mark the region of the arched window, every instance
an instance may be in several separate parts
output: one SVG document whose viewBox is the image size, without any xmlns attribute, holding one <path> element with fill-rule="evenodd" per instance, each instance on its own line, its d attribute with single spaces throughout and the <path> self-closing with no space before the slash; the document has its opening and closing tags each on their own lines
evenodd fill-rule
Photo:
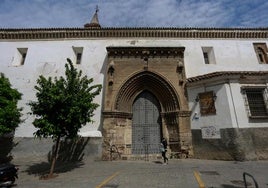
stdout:
<svg viewBox="0 0 268 188">
<path fill-rule="evenodd" d="M 268 59 L 267 54 L 268 52 L 267 47 L 265 43 L 254 43 L 253 46 L 254 44 L 255 53 L 256 51 L 257 58 L 259 62 L 259 63 L 264 64 L 268 64 Z"/>
</svg>

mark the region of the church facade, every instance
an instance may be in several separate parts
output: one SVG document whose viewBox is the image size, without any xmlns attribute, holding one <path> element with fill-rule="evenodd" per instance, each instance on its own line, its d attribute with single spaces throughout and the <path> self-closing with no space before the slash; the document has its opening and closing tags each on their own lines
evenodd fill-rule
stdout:
<svg viewBox="0 0 268 188">
<path fill-rule="evenodd" d="M 85 75 L 94 78 L 94 83 L 103 85 L 102 94 L 95 99 L 100 105 L 94 116 L 94 124 L 90 124 L 81 129 L 79 134 L 83 137 L 97 138 L 101 140 L 96 147 L 100 148 L 96 153 L 104 159 L 111 159 L 111 151 L 118 154 L 117 158 L 130 159 L 140 159 L 159 156 L 159 147 L 162 138 L 166 138 L 168 142 L 168 152 L 170 157 L 184 158 L 189 157 L 208 159 L 245 160 L 268 159 L 268 28 L 103 28 L 99 25 L 96 13 L 90 23 L 81 28 L 62 28 L 0 29 L 0 69 L 10 81 L 13 87 L 18 89 L 23 95 L 19 105 L 23 108 L 23 117 L 24 121 L 15 132 L 15 138 L 32 139 L 35 130 L 32 125 L 33 117 L 27 113 L 31 110 L 27 104 L 30 100 L 36 100 L 34 87 L 40 74 L 53 77 L 63 75 L 66 58 L 70 58 L 77 69 L 82 70 Z"/>
</svg>

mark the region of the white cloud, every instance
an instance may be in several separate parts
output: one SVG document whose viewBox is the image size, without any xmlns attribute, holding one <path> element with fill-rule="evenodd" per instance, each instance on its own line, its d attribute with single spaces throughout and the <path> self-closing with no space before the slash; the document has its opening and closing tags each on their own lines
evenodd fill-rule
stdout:
<svg viewBox="0 0 268 188">
<path fill-rule="evenodd" d="M 267 0 L 178 0 L 124 0 L 35 0 L 0 0 L 0 28 L 10 28 L 67 27 L 83 27 L 84 24 L 90 21 L 95 10 L 95 6 L 98 4 L 100 9 L 99 16 L 99 21 L 103 27 L 267 27 L 268 23 L 267 14 L 268 4 Z"/>
</svg>

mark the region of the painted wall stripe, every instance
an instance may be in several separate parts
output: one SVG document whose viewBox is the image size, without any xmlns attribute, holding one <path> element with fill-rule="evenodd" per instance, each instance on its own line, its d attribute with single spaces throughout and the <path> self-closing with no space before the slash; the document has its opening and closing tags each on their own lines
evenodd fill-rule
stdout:
<svg viewBox="0 0 268 188">
<path fill-rule="evenodd" d="M 194 175 L 199 185 L 199 188 L 205 188 L 205 185 L 200 176 L 198 171 L 194 171 Z"/>
<path fill-rule="evenodd" d="M 100 184 L 96 186 L 96 188 L 100 188 L 104 186 L 105 185 L 119 174 L 119 171 L 115 173 L 114 174 L 107 178 L 102 182 Z"/>
</svg>

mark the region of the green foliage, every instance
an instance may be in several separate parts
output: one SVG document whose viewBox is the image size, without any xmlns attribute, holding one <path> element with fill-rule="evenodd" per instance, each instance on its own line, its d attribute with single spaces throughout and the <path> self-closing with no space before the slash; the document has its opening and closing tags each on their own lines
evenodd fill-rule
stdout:
<svg viewBox="0 0 268 188">
<path fill-rule="evenodd" d="M 87 76 L 82 77 L 82 71 L 78 71 L 74 67 L 71 61 L 67 59 L 65 74 L 66 78 L 60 77 L 59 80 L 56 76 L 53 81 L 50 76 L 47 80 L 44 76 L 40 76 L 37 81 L 35 88 L 37 91 L 36 96 L 38 100 L 37 102 L 31 101 L 29 104 L 33 113 L 36 117 L 33 123 L 38 130 L 35 132 L 35 136 L 40 137 L 48 137 L 50 136 L 54 139 L 61 137 L 73 138 L 77 136 L 79 129 L 88 122 L 92 122 L 92 118 L 94 114 L 94 111 L 99 105 L 93 102 L 93 99 L 101 92 L 101 85 L 92 85 L 93 80 L 92 78 L 88 79 Z"/>
<path fill-rule="evenodd" d="M 22 108 L 18 108 L 17 105 L 18 102 L 21 98 L 21 93 L 19 93 L 16 89 L 12 89 L 9 80 L 5 77 L 3 73 L 1 73 L 0 76 L 0 137 L 4 134 L 9 133 L 15 130 L 21 122 L 21 118 L 20 120 Z"/>
</svg>

